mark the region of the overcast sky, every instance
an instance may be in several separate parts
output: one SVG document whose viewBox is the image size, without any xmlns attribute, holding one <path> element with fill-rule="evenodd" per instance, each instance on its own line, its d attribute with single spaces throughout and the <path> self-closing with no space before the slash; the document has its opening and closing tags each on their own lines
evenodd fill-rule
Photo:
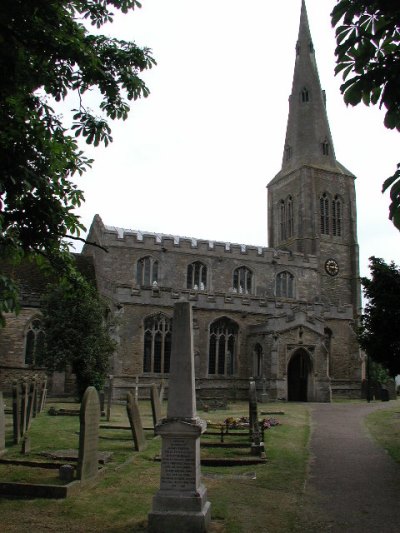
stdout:
<svg viewBox="0 0 400 533">
<path fill-rule="evenodd" d="M 247 244 L 267 246 L 267 184 L 280 169 L 284 142 L 300 14 L 301 0 L 201 0 L 142 0 L 142 8 L 129 15 L 118 16 L 103 32 L 150 47 L 158 65 L 143 76 L 151 91 L 150 97 L 133 104 L 128 121 L 112 123 L 114 142 L 108 148 L 86 149 L 95 159 L 94 165 L 78 183 L 85 193 L 86 202 L 79 212 L 87 228 L 97 212 L 108 225 L 154 232 Z M 399 157 L 399 134 L 384 128 L 382 111 L 360 105 L 355 108 L 346 108 L 339 90 L 341 79 L 334 76 L 334 55 L 335 41 L 329 15 L 336 2 L 332 0 L 307 0 L 307 7 L 322 87 L 326 90 L 328 113 L 337 159 L 357 176 L 358 222 L 361 275 L 368 274 L 368 257 L 374 255 L 400 264 L 399 233 L 387 218 L 389 199 L 381 194 L 382 181 L 394 173 Z"/>
</svg>

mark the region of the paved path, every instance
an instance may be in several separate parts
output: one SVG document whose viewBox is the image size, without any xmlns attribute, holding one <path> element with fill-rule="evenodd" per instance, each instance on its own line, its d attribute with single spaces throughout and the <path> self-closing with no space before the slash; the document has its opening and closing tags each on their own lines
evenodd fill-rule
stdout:
<svg viewBox="0 0 400 533">
<path fill-rule="evenodd" d="M 312 456 L 308 480 L 305 489 L 305 499 L 310 513 L 307 531 L 353 533 L 391 533 L 400 533 L 400 466 L 393 461 L 388 454 L 373 441 L 362 421 L 368 413 L 394 404 L 380 403 L 366 404 L 312 404 L 311 409 L 312 422 L 311 449 Z"/>
</svg>

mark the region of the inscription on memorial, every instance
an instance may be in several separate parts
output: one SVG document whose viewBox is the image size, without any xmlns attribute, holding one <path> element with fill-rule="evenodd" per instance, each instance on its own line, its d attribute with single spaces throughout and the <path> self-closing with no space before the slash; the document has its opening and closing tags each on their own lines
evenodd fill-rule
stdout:
<svg viewBox="0 0 400 533">
<path fill-rule="evenodd" d="M 195 490 L 196 486 L 196 466 L 195 441 L 191 442 L 184 438 L 174 437 L 176 438 L 165 439 L 162 455 L 161 486 L 161 490 Z"/>
</svg>

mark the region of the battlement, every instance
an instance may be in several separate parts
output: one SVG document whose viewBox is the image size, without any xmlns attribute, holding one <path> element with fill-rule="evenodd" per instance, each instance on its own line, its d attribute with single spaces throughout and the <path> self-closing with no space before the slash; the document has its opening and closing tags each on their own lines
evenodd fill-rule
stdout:
<svg viewBox="0 0 400 533">
<path fill-rule="evenodd" d="M 317 268 L 317 262 L 316 257 L 290 251 L 279 250 L 260 246 L 218 241 L 206 240 L 198 238 L 142 231 L 103 225 L 104 246 L 117 246 L 122 245 L 127 247 L 142 248 L 148 250 L 179 251 L 202 255 L 212 255 L 214 254 L 235 257 L 241 257 L 245 256 L 250 259 L 260 259 L 268 263 L 287 264 L 289 265 L 294 263 L 298 266 L 305 266 L 309 268 Z"/>
</svg>

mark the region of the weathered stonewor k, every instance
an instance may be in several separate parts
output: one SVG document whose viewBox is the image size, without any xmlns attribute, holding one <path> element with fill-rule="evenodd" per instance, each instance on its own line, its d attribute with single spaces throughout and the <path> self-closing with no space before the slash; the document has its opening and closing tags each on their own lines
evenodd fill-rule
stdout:
<svg viewBox="0 0 400 533">
<path fill-rule="evenodd" d="M 167 416 L 155 428 L 156 433 L 162 437 L 161 472 L 160 489 L 154 497 L 152 510 L 149 514 L 149 533 L 202 533 L 207 532 L 211 516 L 211 504 L 207 500 L 207 490 L 200 480 L 200 435 L 206 430 L 206 423 L 197 416 L 196 409 L 192 320 L 192 310 L 190 302 L 177 302 L 174 307 L 171 362 Z"/>
</svg>

